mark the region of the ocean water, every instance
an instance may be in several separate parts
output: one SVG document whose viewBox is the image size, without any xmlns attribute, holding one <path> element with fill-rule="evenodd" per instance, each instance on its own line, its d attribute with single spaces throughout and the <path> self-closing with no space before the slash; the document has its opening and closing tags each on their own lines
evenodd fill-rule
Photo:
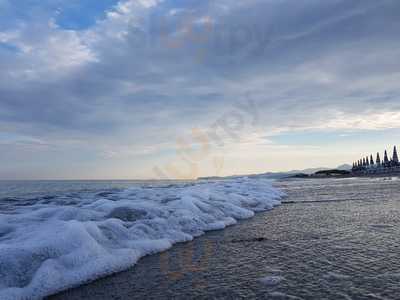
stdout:
<svg viewBox="0 0 400 300">
<path fill-rule="evenodd" d="M 131 267 L 143 256 L 168 249 L 175 243 L 189 241 L 207 231 L 221 229 L 234 224 L 239 220 L 253 217 L 256 212 L 270 209 L 279 204 L 283 193 L 273 187 L 270 181 L 259 179 L 238 178 L 224 181 L 178 182 L 96 181 L 0 181 L 0 299 L 37 299 Z"/>
<path fill-rule="evenodd" d="M 96 299 L 219 299 L 327 299 L 331 300 L 360 299 L 371 300 L 375 299 L 400 300 L 400 182 L 398 178 L 383 178 L 319 179 L 277 181 L 273 184 L 286 192 L 282 205 L 224 230 L 211 232 L 188 243 L 179 244 L 165 252 L 143 258 L 134 268 L 50 298 L 51 300 Z"/>
</svg>

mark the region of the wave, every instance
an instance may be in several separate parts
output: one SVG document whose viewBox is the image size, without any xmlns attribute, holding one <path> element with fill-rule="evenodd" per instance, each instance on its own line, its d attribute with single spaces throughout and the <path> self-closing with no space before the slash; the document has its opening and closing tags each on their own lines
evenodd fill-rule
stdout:
<svg viewBox="0 0 400 300">
<path fill-rule="evenodd" d="M 207 231 L 222 229 L 237 222 L 237 220 L 249 218 L 256 212 L 270 209 L 279 204 L 283 193 L 273 187 L 270 181 L 259 179 L 238 178 L 230 180 L 158 186 L 137 186 L 121 191 L 110 191 L 81 195 L 76 198 L 72 197 L 48 198 L 29 205 L 19 206 L 0 214 L 0 299 L 38 299 L 101 277 L 124 270 L 132 266 L 143 256 L 169 249 L 174 243 L 189 241 Z"/>
</svg>

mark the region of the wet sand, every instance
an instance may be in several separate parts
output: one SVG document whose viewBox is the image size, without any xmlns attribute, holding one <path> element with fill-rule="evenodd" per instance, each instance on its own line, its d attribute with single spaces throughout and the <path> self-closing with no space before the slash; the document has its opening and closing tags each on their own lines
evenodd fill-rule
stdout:
<svg viewBox="0 0 400 300">
<path fill-rule="evenodd" d="M 250 219 L 221 231 L 211 232 L 188 243 L 176 245 L 168 251 L 143 258 L 136 266 L 126 271 L 59 294 L 49 299 L 238 299 L 243 298 L 266 299 L 399 299 L 400 289 L 400 181 L 371 178 L 352 179 L 296 180 L 276 183 L 289 194 L 283 205 L 269 212 L 261 213 Z"/>
</svg>

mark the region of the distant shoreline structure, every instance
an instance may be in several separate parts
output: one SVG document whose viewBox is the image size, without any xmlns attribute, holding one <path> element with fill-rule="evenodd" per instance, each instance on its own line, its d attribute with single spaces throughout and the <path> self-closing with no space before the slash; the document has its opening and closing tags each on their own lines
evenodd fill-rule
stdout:
<svg viewBox="0 0 400 300">
<path fill-rule="evenodd" d="M 384 157 L 381 161 L 381 156 L 379 152 L 377 153 L 375 161 L 373 155 L 369 155 L 355 162 L 350 170 L 340 170 L 336 169 L 319 171 L 311 175 L 302 174 L 298 174 L 291 177 L 298 178 L 330 178 L 334 177 L 339 178 L 364 177 L 375 177 L 396 176 L 400 176 L 400 165 L 399 158 L 396 146 L 394 146 L 392 158 L 389 158 L 387 150 L 384 151 Z"/>
<path fill-rule="evenodd" d="M 394 148 L 392 157 L 389 159 L 387 150 L 384 151 L 384 157 L 382 161 L 379 151 L 377 154 L 375 161 L 373 155 L 367 156 L 353 163 L 352 166 L 347 164 L 340 166 L 335 169 L 324 168 L 308 169 L 301 171 L 278 172 L 272 173 L 274 172 L 260 174 L 244 175 L 238 175 L 223 177 L 201 177 L 197 180 L 219 180 L 230 179 L 240 177 L 275 179 L 304 179 L 308 178 L 312 179 L 333 178 L 369 177 L 381 177 L 400 176 L 400 163 L 396 145 Z M 306 172 L 306 171 L 314 170 L 311 172 Z"/>
<path fill-rule="evenodd" d="M 300 173 L 288 176 L 285 178 L 297 178 L 301 179 L 310 178 L 341 178 L 364 177 L 383 177 L 400 176 L 400 163 L 396 145 L 395 147 L 394 145 L 393 154 L 390 159 L 387 150 L 384 151 L 384 157 L 381 161 L 381 156 L 379 152 L 377 153 L 375 161 L 373 155 L 369 155 L 353 163 L 353 167 L 349 166 L 349 169 L 334 169 L 324 170 L 318 171 L 312 174 L 308 174 Z"/>
<path fill-rule="evenodd" d="M 375 177 L 396 176 L 400 176 L 400 165 L 399 158 L 396 146 L 394 146 L 392 158 L 389 158 L 387 150 L 384 151 L 384 157 L 382 161 L 379 151 L 377 154 L 375 161 L 373 155 L 369 155 L 355 162 L 350 170 L 340 170 L 336 169 L 319 171 L 311 175 L 299 174 L 292 177 L 303 178 L 333 178 L 331 177 L 340 178 L 363 177 Z"/>
<path fill-rule="evenodd" d="M 400 174 L 400 166 L 399 159 L 396 146 L 394 146 L 393 153 L 392 157 L 389 159 L 387 150 L 384 151 L 384 158 L 382 161 L 379 151 L 376 156 L 376 160 L 374 161 L 373 155 L 367 156 L 353 163 L 353 166 L 351 170 L 351 175 L 358 176 L 373 175 L 396 174 Z"/>
</svg>

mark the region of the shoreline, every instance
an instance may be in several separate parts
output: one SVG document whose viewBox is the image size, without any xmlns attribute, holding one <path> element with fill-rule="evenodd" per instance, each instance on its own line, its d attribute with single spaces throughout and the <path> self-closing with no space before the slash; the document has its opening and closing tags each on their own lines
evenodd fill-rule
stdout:
<svg viewBox="0 0 400 300">
<path fill-rule="evenodd" d="M 356 178 L 354 179 L 361 178 L 375 178 L 396 177 L 400 177 L 400 172 L 396 172 L 394 173 L 371 174 L 361 174 L 357 175 L 355 174 L 347 175 L 327 176 L 315 176 L 311 175 L 302 177 L 296 177 L 296 175 L 284 179 L 347 179 Z"/>
<path fill-rule="evenodd" d="M 283 181 L 276 184 L 289 193 L 280 206 L 220 231 L 212 231 L 190 242 L 178 244 L 165 252 L 144 257 L 131 269 L 52 296 L 46 299 L 62 300 L 87 299 L 194 299 L 244 299 L 269 298 L 274 299 L 309 298 L 341 299 L 346 296 L 352 298 L 364 298 L 371 293 L 389 299 L 400 292 L 399 282 L 388 280 L 386 276 L 396 275 L 400 267 L 396 246 L 400 241 L 399 228 L 396 224 L 400 223 L 400 188 L 395 182 L 382 180 L 377 187 L 363 180 L 354 182 L 345 180 L 316 181 Z"/>
</svg>

